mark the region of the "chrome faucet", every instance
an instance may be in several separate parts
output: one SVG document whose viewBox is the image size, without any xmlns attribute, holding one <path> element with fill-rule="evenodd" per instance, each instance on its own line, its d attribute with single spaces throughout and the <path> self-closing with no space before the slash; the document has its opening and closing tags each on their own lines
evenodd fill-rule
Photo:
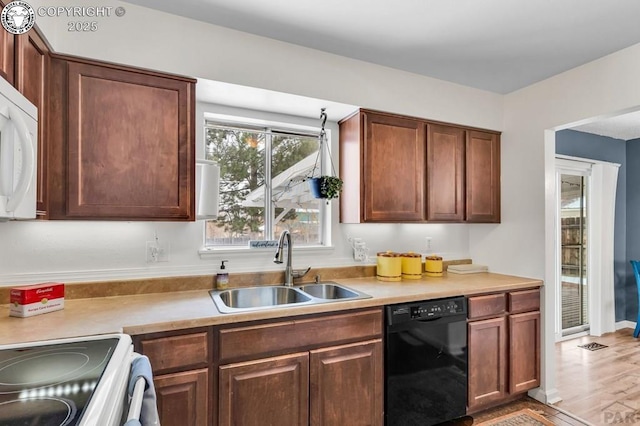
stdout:
<svg viewBox="0 0 640 426">
<path fill-rule="evenodd" d="M 293 278 L 299 278 L 305 275 L 311 269 L 310 267 L 305 270 L 293 270 L 292 265 L 292 241 L 290 233 L 288 230 L 284 230 L 281 234 L 278 243 L 278 247 L 274 259 L 274 263 L 281 264 L 283 263 L 283 252 L 285 240 L 286 238 L 287 250 L 287 261 L 285 269 L 285 275 L 284 286 L 293 286 Z"/>
</svg>

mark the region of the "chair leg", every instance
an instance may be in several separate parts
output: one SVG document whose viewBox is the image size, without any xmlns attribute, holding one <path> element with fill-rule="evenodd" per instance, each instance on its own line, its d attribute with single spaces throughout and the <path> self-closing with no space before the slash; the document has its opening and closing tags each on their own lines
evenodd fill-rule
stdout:
<svg viewBox="0 0 640 426">
<path fill-rule="evenodd" d="M 636 326 L 634 331 L 633 336 L 634 338 L 638 338 L 638 337 L 640 334 L 640 313 L 639 313 Z"/>
</svg>

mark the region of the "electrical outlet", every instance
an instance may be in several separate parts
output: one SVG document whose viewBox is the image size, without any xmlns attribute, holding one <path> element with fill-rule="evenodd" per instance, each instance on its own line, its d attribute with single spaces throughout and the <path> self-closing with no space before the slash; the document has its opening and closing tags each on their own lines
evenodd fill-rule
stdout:
<svg viewBox="0 0 640 426">
<path fill-rule="evenodd" d="M 168 243 L 161 243 L 157 241 L 146 241 L 146 259 L 147 263 L 168 262 L 170 257 L 170 247 Z"/>
<path fill-rule="evenodd" d="M 429 237 L 429 236 L 425 238 L 426 248 L 427 252 L 431 252 L 433 249 L 433 244 L 432 237 Z"/>
</svg>

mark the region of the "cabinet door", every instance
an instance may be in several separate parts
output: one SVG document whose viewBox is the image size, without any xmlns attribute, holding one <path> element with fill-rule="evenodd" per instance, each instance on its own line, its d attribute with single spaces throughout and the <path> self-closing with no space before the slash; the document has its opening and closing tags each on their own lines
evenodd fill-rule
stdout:
<svg viewBox="0 0 640 426">
<path fill-rule="evenodd" d="M 48 102 L 47 97 L 48 89 L 47 85 L 48 81 L 49 52 L 45 43 L 34 29 L 24 34 L 15 37 L 16 65 L 15 85 L 22 94 L 38 108 L 38 140 L 37 147 L 38 151 L 37 172 L 37 213 L 43 216 L 46 212 L 47 199 L 46 201 L 47 152 L 46 137 L 47 119 L 46 121 Z"/>
<path fill-rule="evenodd" d="M 158 410 L 160 422 L 163 426 L 203 426 L 208 424 L 208 369 L 195 370 L 157 376 L 154 379 L 154 385 L 156 390 Z"/>
<path fill-rule="evenodd" d="M 2 28 L 0 31 L 0 76 L 13 85 L 14 83 L 14 58 L 15 54 L 14 47 L 15 36 Z M 0 0 L 0 8 L 3 8 L 10 0 Z"/>
<path fill-rule="evenodd" d="M 517 314 L 512 314 L 509 318 L 509 353 L 510 363 L 509 386 L 509 393 L 520 393 L 539 386 L 540 382 L 540 311 Z"/>
<path fill-rule="evenodd" d="M 309 406 L 309 356 L 307 352 L 247 362 L 227 365 L 219 367 L 219 426 L 277 426 L 284 425 L 291 426 L 308 424 Z"/>
<path fill-rule="evenodd" d="M 370 425 L 383 425 L 383 404 L 382 343 L 381 338 L 372 341 L 311 351 L 310 366 L 310 426 Z"/>
<path fill-rule="evenodd" d="M 499 136 L 495 134 L 477 131 L 468 131 L 466 139 L 466 221 L 471 222 L 500 222 L 500 143 Z"/>
<path fill-rule="evenodd" d="M 464 167 L 465 131 L 459 128 L 433 124 L 428 124 L 427 149 L 427 221 L 464 221 Z"/>
<path fill-rule="evenodd" d="M 365 112 L 364 159 L 364 220 L 368 222 L 423 221 L 425 217 L 424 189 L 425 181 L 425 125 L 422 121 L 392 116 L 382 115 Z"/>
<path fill-rule="evenodd" d="M 501 401 L 507 396 L 506 382 L 507 378 L 507 345 L 506 316 L 484 320 L 468 322 L 468 411 L 470 412 L 479 407 Z"/>
<path fill-rule="evenodd" d="M 193 128 L 194 110 L 194 83 L 154 73 L 146 73 L 99 64 L 68 61 L 68 128 L 67 163 L 66 218 L 88 218 L 163 220 L 189 220 L 194 218 L 194 169 L 195 165 Z"/>
</svg>

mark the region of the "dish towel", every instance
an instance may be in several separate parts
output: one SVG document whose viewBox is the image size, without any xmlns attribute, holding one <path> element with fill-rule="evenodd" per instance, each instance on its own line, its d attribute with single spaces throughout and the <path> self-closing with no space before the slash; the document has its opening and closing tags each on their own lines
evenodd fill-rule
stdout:
<svg viewBox="0 0 640 426">
<path fill-rule="evenodd" d="M 131 420 L 125 424 L 129 426 L 137 425 L 146 426 L 160 426 L 157 408 L 156 394 L 154 386 L 151 365 L 147 356 L 141 355 L 134 359 L 131 366 L 131 372 L 128 389 L 128 393 L 131 398 L 137 379 L 143 377 L 146 383 L 141 409 L 139 423 L 136 423 Z"/>
</svg>

